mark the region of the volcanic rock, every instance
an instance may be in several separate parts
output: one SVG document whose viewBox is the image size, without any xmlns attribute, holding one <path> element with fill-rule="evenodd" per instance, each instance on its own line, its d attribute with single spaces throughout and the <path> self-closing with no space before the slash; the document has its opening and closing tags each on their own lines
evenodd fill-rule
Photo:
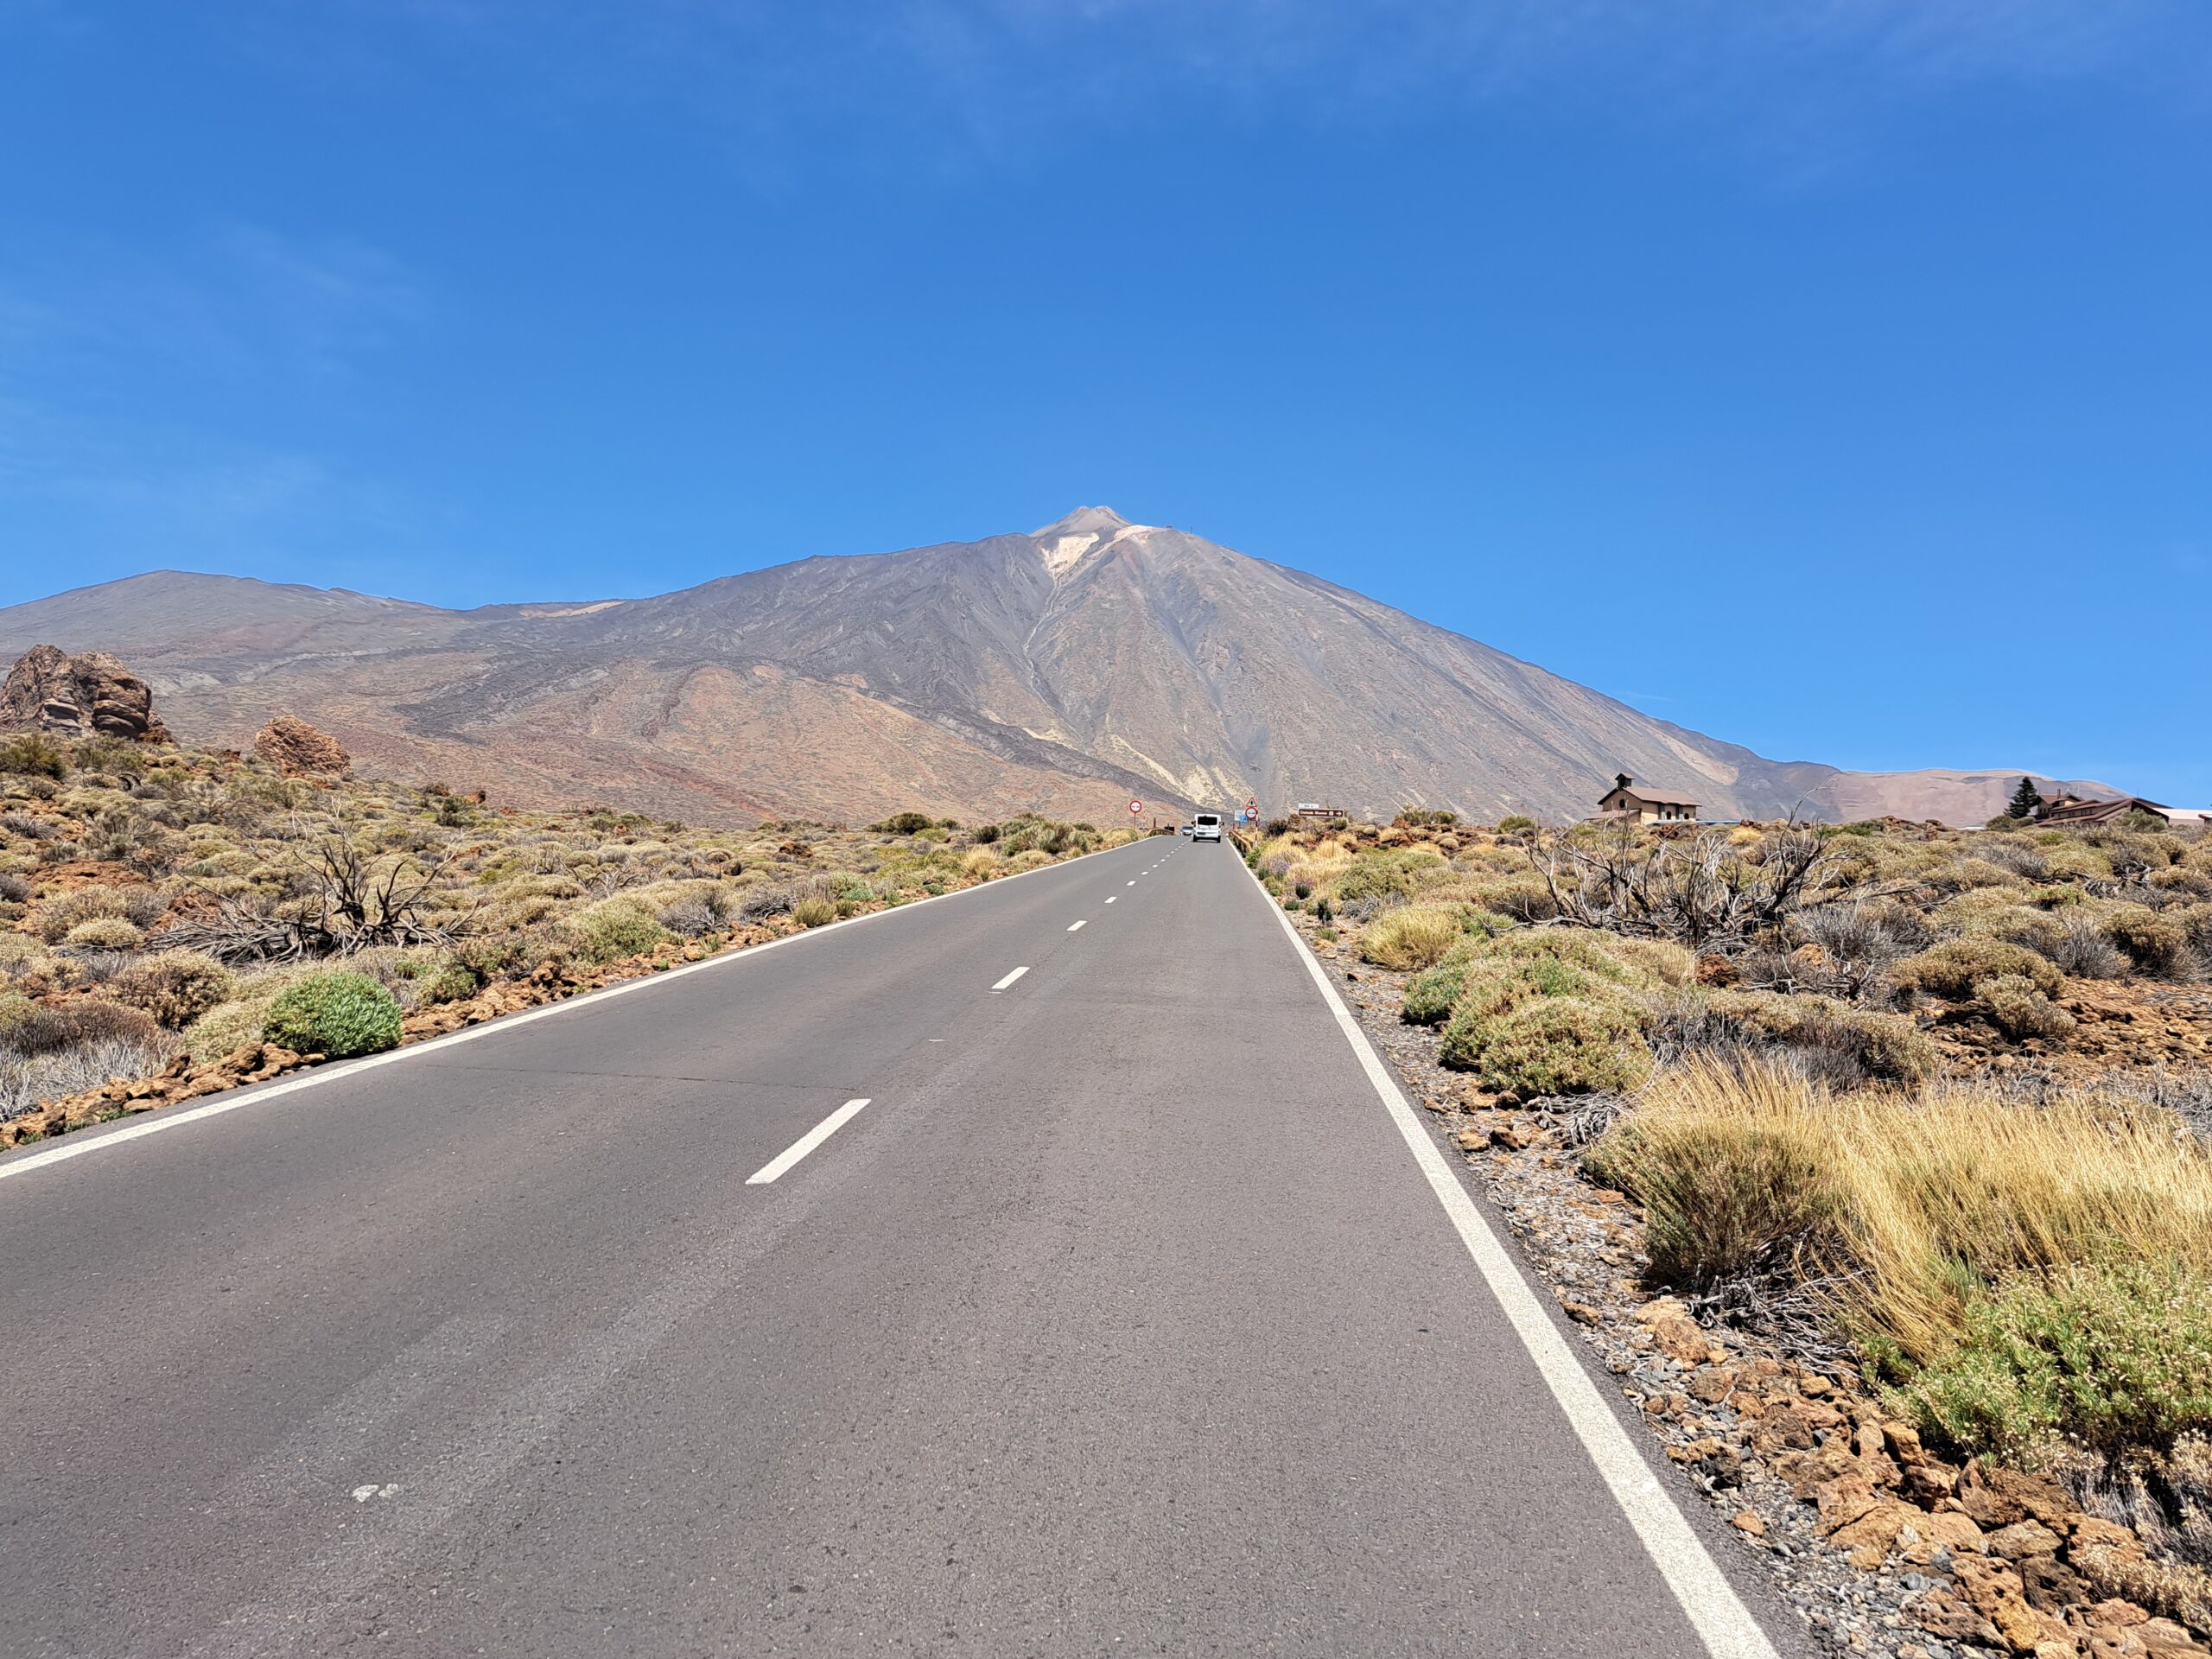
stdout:
<svg viewBox="0 0 2212 1659">
<path fill-rule="evenodd" d="M 288 777 L 308 774 L 342 774 L 350 768 L 350 755 L 338 741 L 307 722 L 289 715 L 278 715 L 262 728 L 254 739 L 255 752 Z"/>
<path fill-rule="evenodd" d="M 151 689 L 114 657 L 95 651 L 72 656 L 54 645 L 35 645 L 15 663 L 0 690 L 0 730 L 35 730 L 70 737 L 105 736 L 135 741 L 166 744 L 173 739 L 153 710 Z"/>
</svg>

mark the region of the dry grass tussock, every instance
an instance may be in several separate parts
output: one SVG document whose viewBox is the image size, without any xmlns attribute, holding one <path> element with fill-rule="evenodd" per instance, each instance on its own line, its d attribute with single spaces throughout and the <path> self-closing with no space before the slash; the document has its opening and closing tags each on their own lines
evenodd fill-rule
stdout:
<svg viewBox="0 0 2212 1659">
<path fill-rule="evenodd" d="M 1836 1094 L 1785 1065 L 1698 1056 L 1662 1072 L 1636 1109 L 1587 1154 L 1592 1173 L 1632 1193 L 1647 1209 L 1653 1275 L 1695 1293 L 1783 1295 L 1818 1286 L 1836 1325 L 1851 1334 L 1930 1433 L 1961 1448 L 2046 1463 L 2064 1446 L 2112 1457 L 2170 1451 L 2182 1438 L 2212 1428 L 2212 1157 L 2167 1114 L 2137 1099 L 2082 1092 L 2032 1104 L 1986 1085 L 1953 1083 Z"/>
<path fill-rule="evenodd" d="M 1408 905 L 1386 911 L 1362 931 L 1359 949 L 1366 960 L 1396 970 L 1412 970 L 1433 967 L 1465 933 L 1461 910 L 1440 905 Z"/>
</svg>

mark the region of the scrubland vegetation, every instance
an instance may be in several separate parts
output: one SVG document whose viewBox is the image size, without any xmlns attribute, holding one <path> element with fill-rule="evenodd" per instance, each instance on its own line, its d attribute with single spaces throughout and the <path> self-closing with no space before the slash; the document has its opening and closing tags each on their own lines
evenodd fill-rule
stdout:
<svg viewBox="0 0 2212 1659">
<path fill-rule="evenodd" d="M 0 1136 L 14 1140 L 267 1073 L 302 1056 L 357 1056 L 594 984 L 964 887 L 1132 837 L 1030 817 L 975 826 L 904 813 L 868 830 L 784 822 L 747 831 L 702 830 L 602 807 L 556 814 L 497 811 L 448 789 L 368 780 L 288 780 L 254 759 L 96 740 L 68 744 L 31 734 L 0 741 Z"/>
<path fill-rule="evenodd" d="M 1440 1064 L 1465 1075 L 1470 1103 L 1545 1102 L 1590 1178 L 1643 1206 L 1651 1287 L 1804 1356 L 1848 1361 L 1931 1447 L 2053 1476 L 2190 1562 L 2212 1562 L 2212 842 L 2145 824 L 2069 830 L 2010 823 L 1968 833 L 1905 823 L 1486 829 L 1427 819 L 1318 832 L 1278 824 L 1250 855 L 1262 881 L 1371 969 L 1402 976 L 1402 1020 L 1440 1033 Z"/>
</svg>

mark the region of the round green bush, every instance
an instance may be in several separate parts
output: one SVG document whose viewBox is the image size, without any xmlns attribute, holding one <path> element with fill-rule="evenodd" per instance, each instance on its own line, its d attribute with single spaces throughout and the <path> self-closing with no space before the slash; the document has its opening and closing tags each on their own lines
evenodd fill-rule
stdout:
<svg viewBox="0 0 2212 1659">
<path fill-rule="evenodd" d="M 1891 972 L 1897 985 L 1957 1001 L 1973 996 L 1980 982 L 2001 976 L 2021 976 L 2045 996 L 2056 996 L 2063 988 L 2063 976 L 2056 966 L 2026 947 L 1986 937 L 1968 937 L 1950 940 L 1897 963 Z"/>
<path fill-rule="evenodd" d="M 232 992 L 233 977 L 219 962 L 202 953 L 187 949 L 158 952 L 128 967 L 109 982 L 108 991 L 118 1001 L 143 1010 L 165 1027 L 180 1029 L 227 1000 Z"/>
<path fill-rule="evenodd" d="M 2017 1039 L 2060 1037 L 2071 1033 L 2077 1024 L 2072 1016 L 2056 1006 L 2024 976 L 2001 976 L 1980 982 L 1977 987 L 1978 999 L 1991 1019 L 2005 1033 Z"/>
<path fill-rule="evenodd" d="M 1465 940 L 1450 950 L 1438 964 L 1414 976 L 1407 984 L 1401 1016 L 1405 1023 L 1433 1027 L 1440 1026 L 1449 1018 L 1462 993 L 1472 952 Z"/>
<path fill-rule="evenodd" d="M 262 1028 L 264 1039 L 298 1053 L 319 1053 L 335 1058 L 374 1052 L 397 1046 L 401 1038 L 401 1014 L 391 992 L 364 974 L 340 970 L 314 974 L 283 990 L 270 1007 Z"/>
<path fill-rule="evenodd" d="M 143 931 L 133 923 L 118 916 L 89 919 L 71 927 L 63 943 L 73 949 L 127 951 L 137 950 L 144 942 Z"/>
<path fill-rule="evenodd" d="M 2163 914 L 2142 906 L 2128 906 L 2108 916 L 2106 925 L 2108 937 L 2128 957 L 2139 972 L 2155 977 L 2179 977 L 2186 971 L 2191 953 L 2187 935 L 2180 925 Z"/>
<path fill-rule="evenodd" d="M 1654 1057 L 1642 1037 L 1637 1011 L 1623 1005 L 1568 995 L 1544 995 L 1498 1017 L 1483 1018 L 1463 1007 L 1446 1027 L 1440 1058 L 1447 1068 L 1471 1071 L 1482 1085 L 1509 1099 L 1634 1090 L 1649 1076 Z"/>
<path fill-rule="evenodd" d="M 571 925 L 582 942 L 582 954 L 594 963 L 604 963 L 653 950 L 670 938 L 655 917 L 632 900 L 619 899 L 602 902 L 571 918 Z"/>
<path fill-rule="evenodd" d="M 422 995 L 425 1004 L 439 1004 L 465 1001 L 475 995 L 484 982 L 470 967 L 461 962 L 448 959 L 426 982 Z"/>
<path fill-rule="evenodd" d="M 188 1054 L 194 1062 L 205 1064 L 217 1060 L 261 1041 L 269 1004 L 258 999 L 235 999 L 220 1003 L 189 1023 L 181 1034 Z"/>
</svg>

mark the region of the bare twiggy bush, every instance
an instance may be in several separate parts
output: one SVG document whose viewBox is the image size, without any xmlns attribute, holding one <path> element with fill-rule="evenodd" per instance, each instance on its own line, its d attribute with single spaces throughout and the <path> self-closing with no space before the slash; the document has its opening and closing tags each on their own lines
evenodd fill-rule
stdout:
<svg viewBox="0 0 2212 1659">
<path fill-rule="evenodd" d="M 1783 938 L 1786 925 L 1821 909 L 1866 903 L 1912 889 L 1912 881 L 1883 883 L 1848 880 L 1827 842 L 1811 830 L 1794 828 L 1769 833 L 1748 847 L 1737 845 L 1726 830 L 1711 828 L 1683 839 L 1646 836 L 1623 824 L 1587 835 L 1549 836 L 1530 841 L 1527 856 L 1563 919 L 1630 937 L 1665 937 L 1696 949 L 1727 949 L 1764 938 Z"/>
<path fill-rule="evenodd" d="M 2053 960 L 2065 973 L 2083 978 L 2110 979 L 2123 976 L 2126 962 L 2112 942 L 2101 918 L 2088 914 L 2067 917 L 2053 951 Z"/>
<path fill-rule="evenodd" d="M 40 1103 L 101 1086 L 114 1078 L 136 1078 L 156 1071 L 168 1063 L 175 1045 L 167 1040 L 136 1035 L 97 1037 L 54 1051 L 29 1054 L 0 1046 L 0 1122 L 30 1111 Z"/>
<path fill-rule="evenodd" d="M 163 944 L 199 950 L 227 964 L 294 962 L 355 952 L 381 945 L 451 945 L 465 927 L 434 925 L 429 918 L 431 896 L 451 861 L 448 855 L 424 862 L 408 854 L 372 855 L 339 833 L 310 834 L 296 823 L 283 874 L 289 894 L 276 900 L 257 889 L 241 895 L 201 889 L 212 907 L 167 929 Z"/>
</svg>

